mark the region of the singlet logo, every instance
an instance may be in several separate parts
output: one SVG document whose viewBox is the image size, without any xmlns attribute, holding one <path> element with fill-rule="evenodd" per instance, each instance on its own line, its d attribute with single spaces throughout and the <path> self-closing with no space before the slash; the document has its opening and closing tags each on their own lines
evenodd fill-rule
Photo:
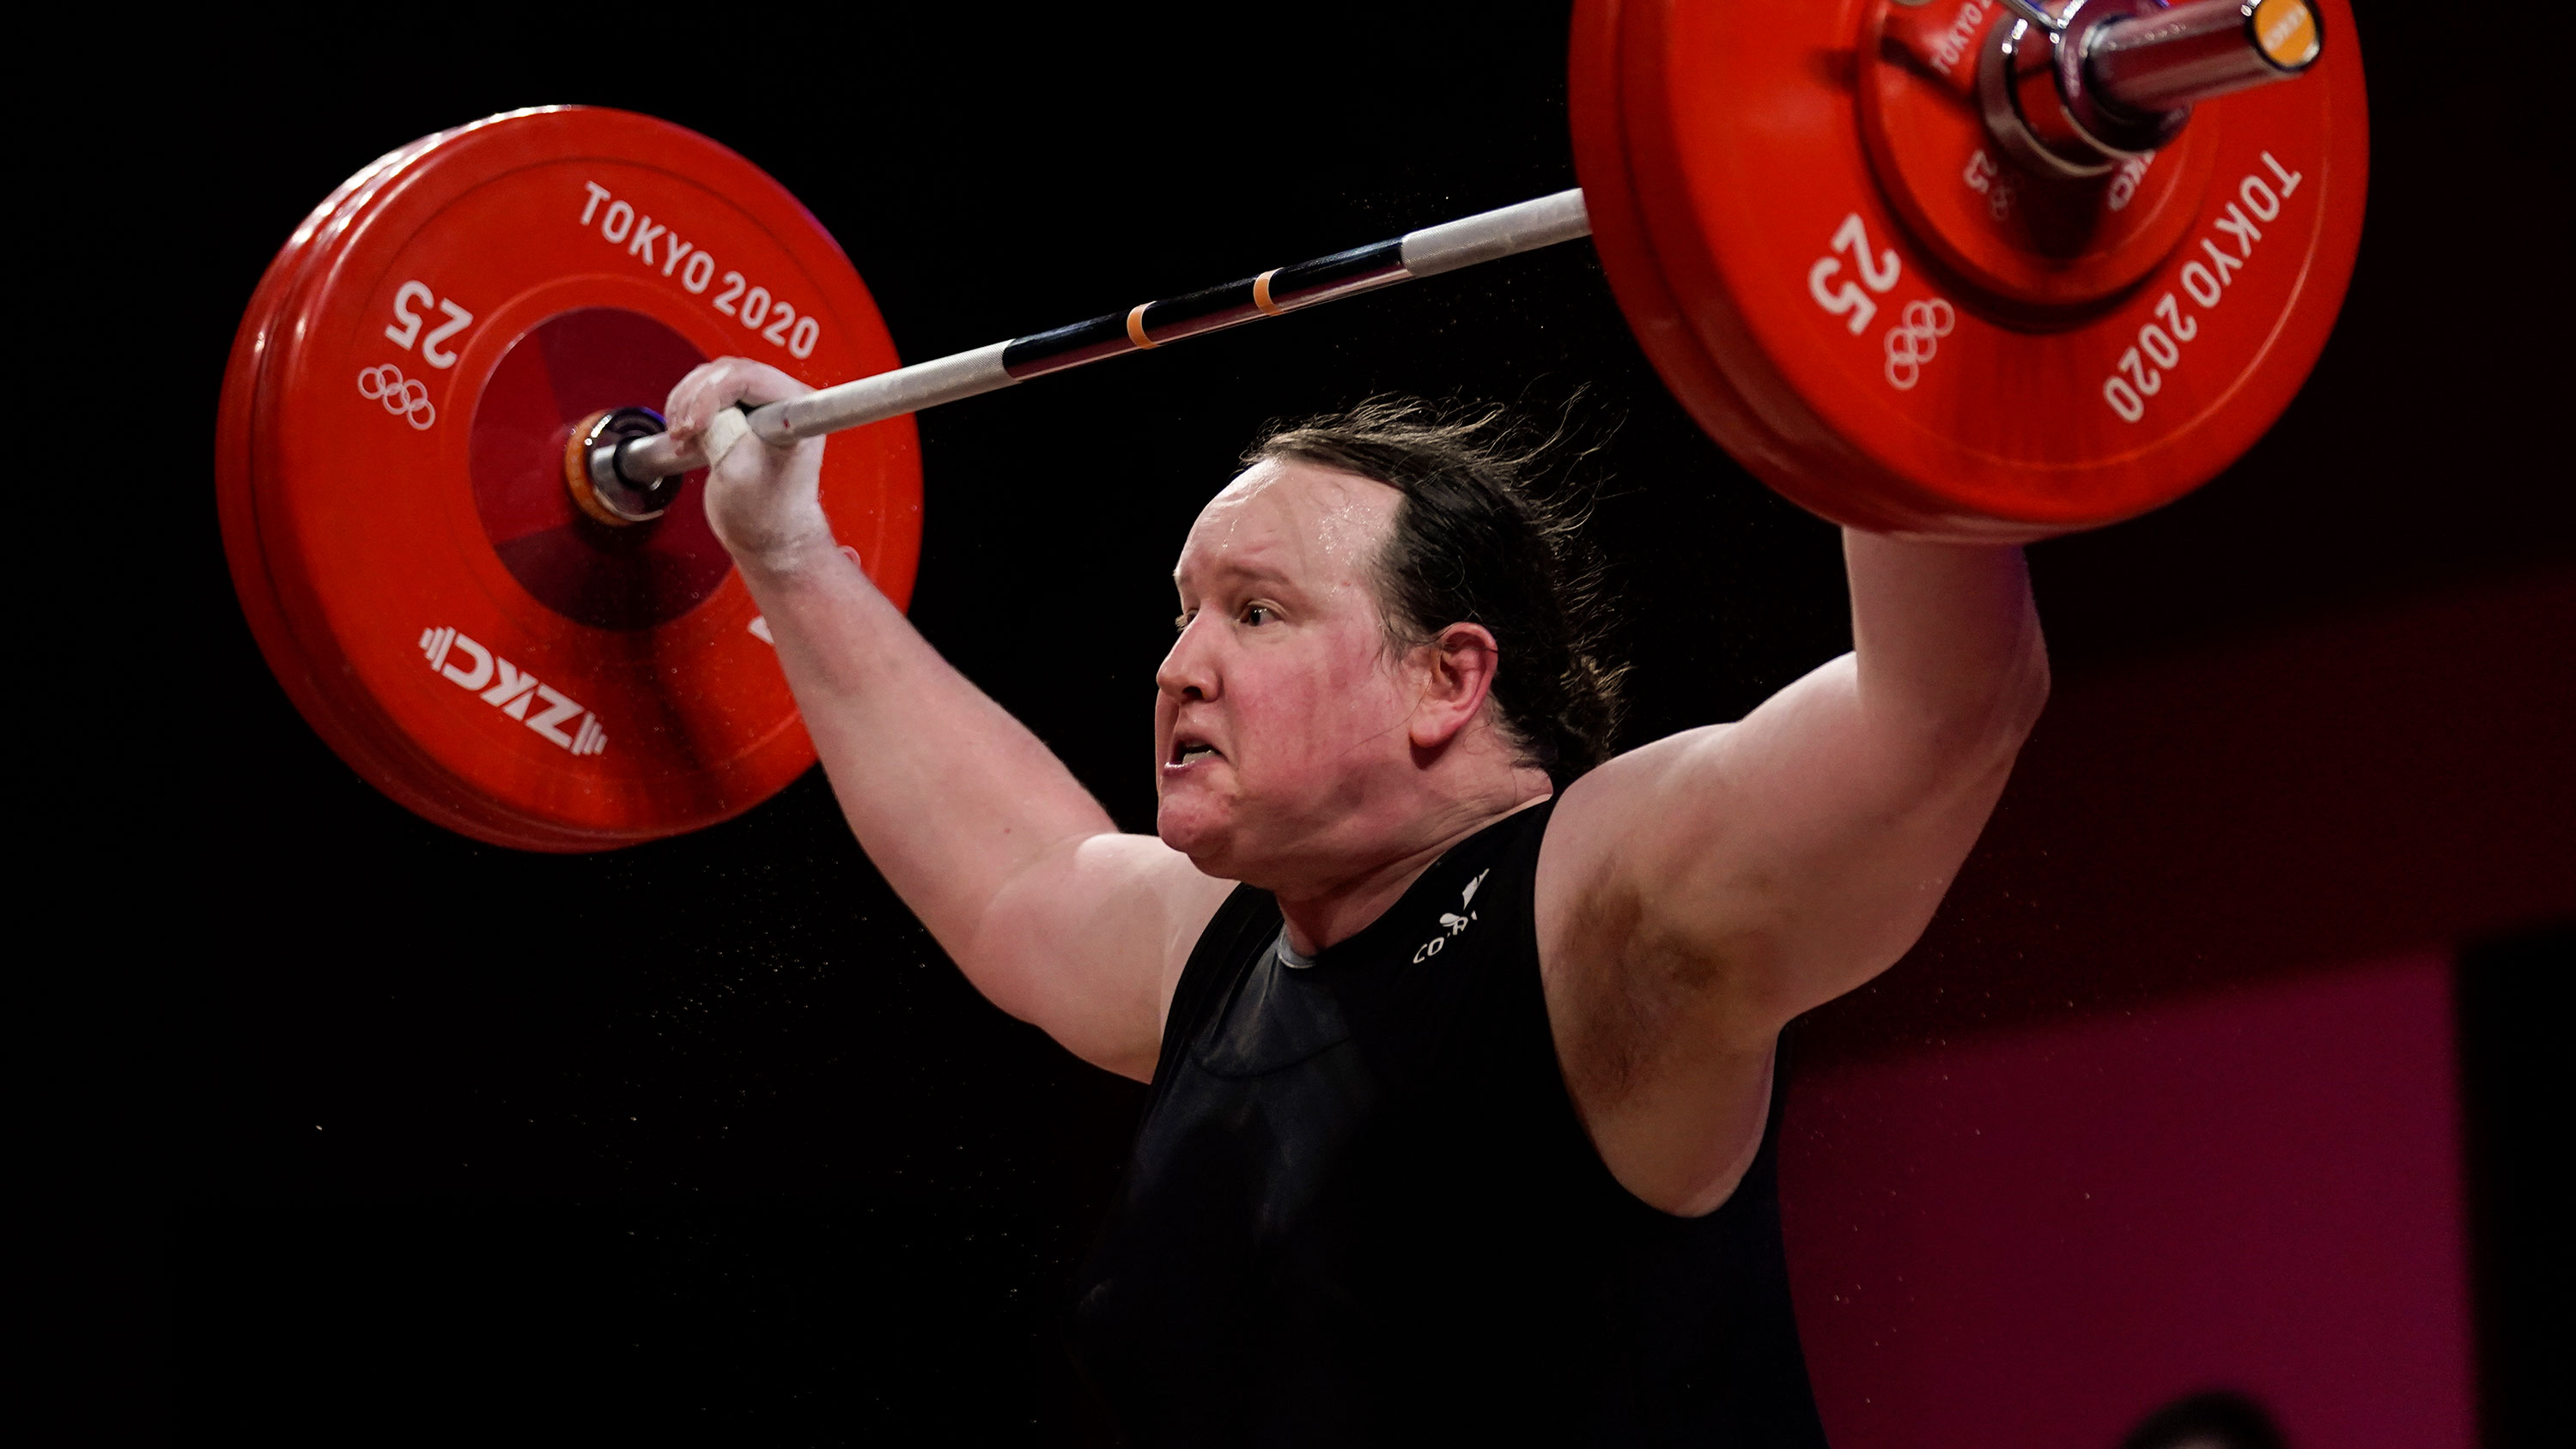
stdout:
<svg viewBox="0 0 2576 1449">
<path fill-rule="evenodd" d="M 1438 918 L 1444 934 L 1435 936 L 1420 947 L 1411 959 L 1417 964 L 1439 954 L 1450 940 L 1459 935 L 1479 917 L 1471 908 L 1473 898 L 1486 876 L 1491 873 L 1489 868 L 1469 881 L 1463 889 L 1461 905 L 1457 912 L 1442 912 Z"/>
</svg>

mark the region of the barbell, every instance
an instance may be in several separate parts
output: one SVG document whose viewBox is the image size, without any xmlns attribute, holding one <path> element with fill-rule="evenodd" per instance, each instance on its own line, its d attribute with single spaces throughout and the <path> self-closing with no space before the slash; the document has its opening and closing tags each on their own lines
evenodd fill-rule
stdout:
<svg viewBox="0 0 2576 1449">
<path fill-rule="evenodd" d="M 1830 520 L 1935 539 L 2017 541 L 2101 525 L 2157 507 L 2210 479 L 2262 435 L 2301 385 L 2331 330 L 2357 251 L 2368 163 L 2363 89 L 2347 0 L 1852 0 L 1577 0 L 1568 96 L 1580 188 L 906 367 L 862 280 L 813 217 L 777 183 L 717 142 L 643 115 L 588 107 L 518 110 L 422 138 L 359 171 L 304 218 L 259 280 L 229 360 L 217 434 L 218 509 L 237 592 L 266 659 L 304 716 L 360 775 L 425 818 L 485 841 L 535 850 L 598 850 L 701 828 L 766 800 L 814 761 L 758 613 L 691 494 L 704 461 L 663 432 L 652 406 L 690 366 L 728 352 L 769 360 L 815 389 L 747 412 L 745 427 L 772 443 L 846 432 L 826 454 L 821 498 L 839 536 L 898 607 L 908 602 L 920 541 L 919 409 L 1588 235 L 1639 344 L 1690 416 L 1768 485 Z"/>
</svg>

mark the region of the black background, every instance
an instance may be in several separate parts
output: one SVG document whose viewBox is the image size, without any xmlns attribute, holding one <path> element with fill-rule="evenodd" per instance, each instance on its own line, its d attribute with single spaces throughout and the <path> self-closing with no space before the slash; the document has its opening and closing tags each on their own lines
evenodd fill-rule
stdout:
<svg viewBox="0 0 2576 1449">
<path fill-rule="evenodd" d="M 962 5 L 892 18 L 836 9 L 669 32 L 642 13 L 153 37 L 120 117 L 149 148 L 56 113 L 54 157 L 127 218 L 85 246 L 151 286 L 172 445 L 133 477 L 165 490 L 120 542 L 145 562 L 89 610 L 80 667 L 121 701 L 35 771 L 37 797 L 85 824 L 71 878 L 112 890 L 58 903 L 66 958 L 92 963 L 63 1035 L 94 1046 L 47 1098 L 106 1108 L 114 1126 L 80 1141 L 129 1271 L 99 1276 L 115 1315 L 147 1329 L 132 1400 L 165 1383 L 182 1434 L 255 1430 L 275 1441 L 451 1437 L 529 1426 L 749 1442 L 830 1442 L 897 1428 L 961 1439 L 1079 1440 L 1102 1432 L 1054 1337 L 1062 1287 L 1115 1176 L 1139 1096 L 980 1002 L 865 863 L 815 775 L 726 827 L 613 855 L 553 859 L 484 847 L 425 825 L 367 788 L 318 742 L 272 682 L 231 599 L 203 459 L 228 344 L 258 271 L 299 217 L 345 175 L 397 143 L 485 112 L 561 100 L 639 108 L 716 136 L 780 178 L 845 245 L 910 358 L 977 345 L 1569 185 L 1562 4 L 1036 17 Z M 1640 738 L 1737 713 L 1847 643 L 1835 533 L 1763 491 L 1691 428 L 1631 344 L 1588 248 L 1574 245 L 926 414 L 928 507 L 915 621 L 936 645 L 1050 742 L 1128 828 L 1150 828 L 1149 699 L 1171 612 L 1167 567 L 1190 517 L 1261 423 L 1392 390 L 1563 406 L 1606 442 L 1597 536 L 1619 565 Z M 2314 379 L 2272 435 L 2218 483 L 2154 517 L 2032 551 L 2061 686 L 2294 622 L 2566 567 L 2576 555 L 2563 437 L 2565 302 L 2552 291 L 2565 181 L 2534 101 L 2461 63 L 2439 8 L 2374 4 L 2361 17 L 2374 114 L 2371 217 L 2349 305 Z"/>
</svg>

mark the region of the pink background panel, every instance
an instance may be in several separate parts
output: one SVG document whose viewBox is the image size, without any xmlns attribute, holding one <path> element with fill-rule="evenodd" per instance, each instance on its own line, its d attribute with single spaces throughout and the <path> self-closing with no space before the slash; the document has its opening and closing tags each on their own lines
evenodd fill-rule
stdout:
<svg viewBox="0 0 2576 1449">
<path fill-rule="evenodd" d="M 2013 1446 L 2110 1446 L 2149 1409 L 2191 1390 L 2225 1386 L 2253 1394 L 2275 1414 L 2295 1447 L 2464 1449 L 2472 1442 L 2472 1368 L 2450 961 L 2430 954 L 1953 1041 L 1907 1057 L 1833 1064 L 1792 1077 L 1782 1148 L 1782 1204 L 1802 1335 L 1830 1436 L 1837 1449 L 2003 1449 Z"/>
</svg>

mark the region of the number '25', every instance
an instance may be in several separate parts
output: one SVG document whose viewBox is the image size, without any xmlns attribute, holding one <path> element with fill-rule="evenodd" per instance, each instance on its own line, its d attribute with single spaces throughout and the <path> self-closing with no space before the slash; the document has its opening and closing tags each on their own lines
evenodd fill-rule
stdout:
<svg viewBox="0 0 2576 1449">
<path fill-rule="evenodd" d="M 458 358 L 454 351 L 442 349 L 441 344 L 472 323 L 474 315 L 451 300 L 440 300 L 426 283 L 415 280 L 402 284 L 392 306 L 397 323 L 386 326 L 385 335 L 399 347 L 409 350 L 418 339 L 420 357 L 431 366 L 442 369 L 452 366 Z M 435 305 L 449 320 L 429 331 L 425 338 L 419 336 L 424 318 L 413 307 L 414 302 Z"/>
</svg>

